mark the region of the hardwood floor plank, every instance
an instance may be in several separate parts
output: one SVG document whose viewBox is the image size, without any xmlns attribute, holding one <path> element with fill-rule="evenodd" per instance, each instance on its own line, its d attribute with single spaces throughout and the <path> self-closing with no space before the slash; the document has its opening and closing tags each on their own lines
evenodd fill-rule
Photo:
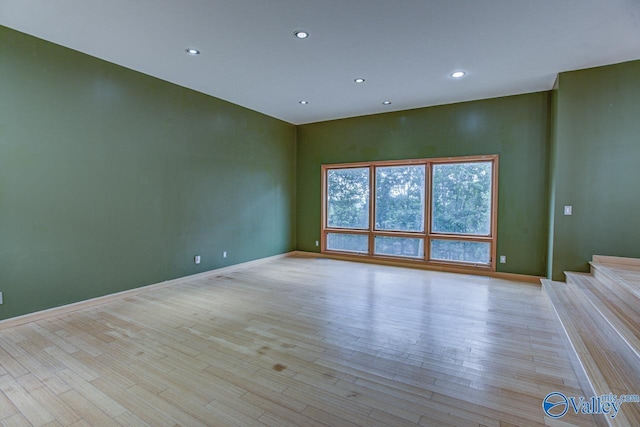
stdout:
<svg viewBox="0 0 640 427">
<path fill-rule="evenodd" d="M 186 426 L 205 426 L 216 418 L 208 418 L 204 420 L 200 420 L 167 400 L 137 385 L 127 390 L 129 395 L 134 395 L 136 396 L 147 405 L 154 408 L 162 408 L 162 411 L 178 424 Z"/>
<path fill-rule="evenodd" d="M 150 425 L 142 420 L 138 417 L 131 413 L 128 411 L 116 417 L 113 419 L 121 425 L 127 427 L 151 427 Z"/>
<path fill-rule="evenodd" d="M 19 362 L 19 360 L 7 353 L 2 346 L 2 343 L 0 343 L 0 366 L 2 366 L 4 372 L 9 374 L 15 378 L 29 373 L 29 370 Z"/>
<path fill-rule="evenodd" d="M 356 423 L 347 420 L 337 415 L 333 410 L 331 414 L 315 407 L 309 406 L 303 411 L 303 415 L 315 420 L 331 426 L 342 427 L 356 427 L 364 425 L 369 425 L 379 427 L 389 427 L 381 423 L 377 423 L 373 420 L 370 421 L 365 418 L 359 417 L 353 414 L 349 414 L 349 418 L 355 418 Z"/>
<path fill-rule="evenodd" d="M 8 398 L 4 393 L 5 392 L 0 391 L 0 420 L 6 419 L 11 417 L 18 413 L 19 411 L 11 402 Z M 10 377 L 8 375 L 0 376 L 0 382 L 8 381 Z"/>
<path fill-rule="evenodd" d="M 60 399 L 47 387 L 33 375 L 29 374 L 16 379 L 32 397 L 50 414 L 56 419 L 54 420 L 64 425 L 70 425 L 82 419 L 75 411 Z"/>
<path fill-rule="evenodd" d="M 33 426 L 21 413 L 17 413 L 12 416 L 5 419 L 0 420 L 0 425 L 3 427 L 18 427 Z"/>
<path fill-rule="evenodd" d="M 123 363 L 126 357 L 121 357 L 121 352 L 117 351 L 109 355 L 103 354 L 98 357 L 99 362 L 110 368 L 112 370 L 134 382 L 134 386 L 136 384 L 141 385 L 155 393 L 159 393 L 167 389 L 170 385 L 169 381 L 162 377 L 146 371 L 142 369 L 139 369 L 131 364 Z"/>
<path fill-rule="evenodd" d="M 55 419 L 38 401 L 13 378 L 5 375 L 0 383 L 0 390 L 17 409 L 22 416 L 32 425 L 38 427 L 46 424 L 55 420 Z"/>
<path fill-rule="evenodd" d="M 252 393 L 248 393 L 241 397 L 244 400 L 254 405 L 264 409 L 265 413 L 258 418 L 259 421 L 267 425 L 276 427 L 283 426 L 299 426 L 320 427 L 327 426 L 328 424 L 320 422 L 301 413 L 307 406 L 303 404 L 303 408 L 299 411 L 290 408 L 290 399 L 286 399 L 286 404 L 282 404 L 278 399 L 273 400 L 269 398 L 262 397 Z"/>
<path fill-rule="evenodd" d="M 172 419 L 168 414 L 164 412 L 164 407 L 154 407 L 150 405 L 138 395 L 127 390 L 119 390 L 114 395 L 110 392 L 116 389 L 104 378 L 100 378 L 91 382 L 95 387 L 110 395 L 111 398 L 127 409 L 123 415 L 128 412 L 133 414 L 151 426 L 164 427 L 172 427 L 178 424 L 176 420 Z"/>
<path fill-rule="evenodd" d="M 74 389 L 72 389 L 58 397 L 77 413 L 82 415 L 82 419 L 78 422 L 84 422 L 89 425 L 96 426 L 98 425 L 111 427 L 112 426 L 120 426 L 120 424 L 116 422 L 114 418 L 122 414 L 107 414 L 102 411 L 83 395 Z"/>
<path fill-rule="evenodd" d="M 245 412 L 218 400 L 213 400 L 205 407 L 212 415 L 209 420 L 226 420 L 234 425 L 241 426 L 263 426 L 264 424 L 257 419 L 264 413 L 264 411 L 260 411 L 259 415 L 255 418 Z M 252 407 L 256 407 L 252 405 Z"/>
<path fill-rule="evenodd" d="M 72 370 L 66 369 L 60 372 L 60 377 L 71 386 L 86 399 L 99 409 L 105 413 L 115 417 L 123 413 L 127 410 L 98 389 L 91 383 L 86 381 Z"/>
</svg>

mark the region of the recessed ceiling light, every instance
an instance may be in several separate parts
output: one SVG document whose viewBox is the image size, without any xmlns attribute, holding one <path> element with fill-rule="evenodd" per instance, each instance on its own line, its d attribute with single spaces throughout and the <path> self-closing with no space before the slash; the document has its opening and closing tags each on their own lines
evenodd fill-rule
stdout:
<svg viewBox="0 0 640 427">
<path fill-rule="evenodd" d="M 391 101 L 383 101 L 382 104 L 385 105 L 390 105 L 391 103 Z"/>
<path fill-rule="evenodd" d="M 452 73 L 449 75 L 453 78 L 458 79 L 464 77 L 466 74 L 466 72 L 462 71 L 456 71 Z"/>
<path fill-rule="evenodd" d="M 305 100 L 302 100 L 298 102 L 303 105 L 307 105 L 309 102 Z"/>
<path fill-rule="evenodd" d="M 298 30 L 294 32 L 294 36 L 299 39 L 305 39 L 309 37 L 309 33 L 305 31 L 301 30 Z"/>
<path fill-rule="evenodd" d="M 200 51 L 196 49 L 192 48 L 189 48 L 185 49 L 185 52 L 189 54 L 189 55 L 193 55 L 193 56 L 201 54 L 200 53 Z"/>
<path fill-rule="evenodd" d="M 365 82 L 365 79 L 363 78 L 356 78 L 354 81 L 357 83 L 361 83 Z"/>
</svg>

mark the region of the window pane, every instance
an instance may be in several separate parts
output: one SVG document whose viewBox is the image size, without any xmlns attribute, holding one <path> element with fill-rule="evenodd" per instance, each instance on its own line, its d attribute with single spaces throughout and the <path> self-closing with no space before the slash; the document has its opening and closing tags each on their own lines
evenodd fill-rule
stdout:
<svg viewBox="0 0 640 427">
<path fill-rule="evenodd" d="M 368 235 L 363 235 L 347 234 L 327 233 L 327 250 L 345 251 L 349 252 L 368 253 Z"/>
<path fill-rule="evenodd" d="M 346 169 L 331 169 L 327 171 L 327 226 L 333 228 L 346 228 L 367 229 L 369 226 L 369 168 L 348 168 Z"/>
<path fill-rule="evenodd" d="M 424 239 L 418 238 L 406 238 L 382 236 L 375 236 L 375 254 L 380 255 L 385 255 L 403 257 L 420 258 L 424 258 Z"/>
<path fill-rule="evenodd" d="M 432 190 L 432 232 L 441 233 L 455 233 L 481 235 L 487 235 L 491 234 L 492 176 L 492 162 L 471 162 L 469 163 L 437 164 L 433 165 Z"/>
<path fill-rule="evenodd" d="M 436 260 L 454 261 L 481 264 L 490 264 L 490 243 L 486 242 L 461 241 L 447 240 L 434 240 L 431 240 L 431 259 Z"/>
<path fill-rule="evenodd" d="M 376 230 L 413 231 L 424 231 L 424 220 L 425 170 L 424 164 L 419 166 L 403 166 L 381 167 L 376 168 L 376 203 L 375 224 Z"/>
</svg>

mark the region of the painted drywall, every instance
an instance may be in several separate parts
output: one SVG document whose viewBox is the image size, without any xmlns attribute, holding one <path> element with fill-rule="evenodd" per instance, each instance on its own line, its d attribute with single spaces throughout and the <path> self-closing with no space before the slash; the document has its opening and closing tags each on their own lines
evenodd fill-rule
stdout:
<svg viewBox="0 0 640 427">
<path fill-rule="evenodd" d="M 297 170 L 297 249 L 305 251 L 319 251 L 314 242 L 320 240 L 321 220 L 321 164 L 367 161 L 491 154 L 500 154 L 499 178 L 498 255 L 507 255 L 507 264 L 498 264 L 498 271 L 535 275 L 546 275 L 548 213 L 548 174 L 550 93 L 545 92 L 412 110 L 304 125 L 298 127 Z"/>
<path fill-rule="evenodd" d="M 550 103 L 549 150 L 549 186 L 548 225 L 548 234 L 547 239 L 548 243 L 547 252 L 547 262 L 546 277 L 551 278 L 553 274 L 554 229 L 555 227 L 555 217 L 554 213 L 556 208 L 555 201 L 556 188 L 557 152 L 558 124 L 557 120 L 558 102 L 558 91 L 557 89 L 558 79 L 556 79 L 556 84 L 550 95 Z"/>
<path fill-rule="evenodd" d="M 0 290 L 5 298 L 0 310 L 1 319 L 293 250 L 295 246 L 295 126 L 0 26 Z M 196 266 L 192 258 L 199 253 L 203 262 Z M 222 259 L 222 250 L 228 251 L 228 259 Z"/>
<path fill-rule="evenodd" d="M 615 256 L 640 257 L 640 80 L 640 60 L 609 66 L 560 74 L 556 115 L 557 133 L 554 150 L 555 158 L 553 163 L 554 185 L 553 263 L 552 274 L 554 280 L 564 280 L 563 271 L 588 271 L 588 262 L 594 254 Z M 573 206 L 573 216 L 563 216 L 563 208 L 567 205 Z"/>
</svg>

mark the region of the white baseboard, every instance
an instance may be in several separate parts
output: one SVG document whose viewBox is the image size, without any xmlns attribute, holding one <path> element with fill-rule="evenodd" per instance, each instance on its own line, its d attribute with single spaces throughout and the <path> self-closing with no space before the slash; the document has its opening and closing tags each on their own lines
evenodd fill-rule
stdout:
<svg viewBox="0 0 640 427">
<path fill-rule="evenodd" d="M 255 266 L 259 264 L 290 256 L 295 252 L 290 252 L 237 264 L 170 280 L 123 291 L 60 306 L 6 319 L 0 321 L 0 330 L 44 319 L 50 317 L 57 316 L 107 303 L 116 300 L 125 298 L 192 280 L 202 278 L 206 278 L 213 275 L 227 274 L 233 271 Z"/>
</svg>

